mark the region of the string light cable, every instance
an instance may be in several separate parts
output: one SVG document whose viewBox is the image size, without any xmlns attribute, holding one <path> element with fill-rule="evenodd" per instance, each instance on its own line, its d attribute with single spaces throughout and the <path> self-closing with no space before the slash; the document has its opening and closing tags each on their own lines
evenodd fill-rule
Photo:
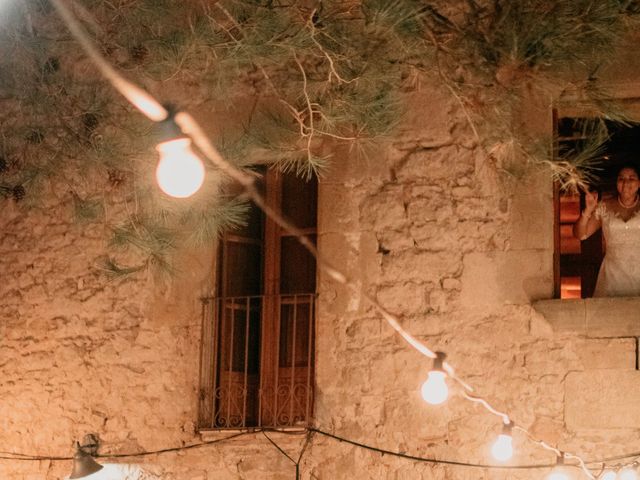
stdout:
<svg viewBox="0 0 640 480">
<path fill-rule="evenodd" d="M 225 437 L 177 447 L 171 447 L 160 449 L 147 451 L 127 453 L 101 454 L 94 455 L 97 458 L 129 458 L 142 457 L 182 451 L 204 447 L 225 442 L 258 432 L 259 430 L 248 430 L 234 433 Z M 73 460 L 74 456 L 55 456 L 35 454 L 28 454 L 16 452 L 0 451 L 0 459 L 6 460 L 37 461 L 45 460 L 58 461 Z"/>
<path fill-rule="evenodd" d="M 437 464 L 468 468 L 475 468 L 493 470 L 547 470 L 558 466 L 558 460 L 553 463 L 545 463 L 501 465 L 460 461 L 440 458 L 420 456 L 378 447 L 329 432 L 317 427 L 310 427 L 299 430 L 286 430 L 270 428 L 260 428 L 250 429 L 235 433 L 226 437 L 194 444 L 148 451 L 113 454 L 96 454 L 95 458 L 134 458 L 188 450 L 226 442 L 248 435 L 262 434 L 276 449 L 292 463 L 299 466 L 304 455 L 311 444 L 314 434 L 326 437 L 330 439 L 376 453 L 421 463 Z M 639 451 L 623 455 L 584 462 L 589 465 L 601 464 L 600 471 L 595 478 L 606 480 L 601 476 L 609 471 L 622 472 L 628 468 L 638 466 Z M 268 435 L 272 433 L 297 436 L 307 435 L 297 460 L 290 455 Z M 43 460 L 58 461 L 72 460 L 74 456 L 58 456 L 36 455 L 20 453 L 0 452 L 0 459 L 32 461 L 39 461 Z M 607 463 L 626 458 L 633 458 L 629 462 L 621 464 L 611 464 L 605 467 Z M 580 469 L 579 465 L 568 465 L 561 461 L 561 466 Z M 560 452 L 557 458 L 567 457 L 564 453 Z"/>
<path fill-rule="evenodd" d="M 263 436 L 284 456 L 291 462 L 295 465 L 295 476 L 296 480 L 299 480 L 300 476 L 300 464 L 309 444 L 311 443 L 311 439 L 314 431 L 308 429 L 305 441 L 303 444 L 299 454 L 297 460 L 293 458 L 268 435 L 264 429 L 262 432 Z"/>
<path fill-rule="evenodd" d="M 241 185 L 244 189 L 246 194 L 266 215 L 298 240 L 314 257 L 320 270 L 338 283 L 346 287 L 356 295 L 370 303 L 394 330 L 412 347 L 423 355 L 435 360 L 439 355 L 417 339 L 402 327 L 399 318 L 384 307 L 371 295 L 360 291 L 358 285 L 317 251 L 316 247 L 300 230 L 281 215 L 267 205 L 255 186 L 253 177 L 224 160 L 200 126 L 190 114 L 180 111 L 175 114 L 174 120 L 184 134 L 190 138 L 206 158 L 217 169 Z M 162 104 L 146 91 L 126 79 L 116 71 L 100 53 L 71 11 L 62 0 L 50 0 L 54 7 L 71 33 L 108 82 L 134 106 L 152 121 L 161 122 L 169 118 L 169 112 Z M 507 413 L 502 412 L 491 405 L 489 401 L 472 394 L 473 388 L 457 375 L 453 366 L 448 362 L 442 360 L 441 371 L 446 373 L 446 377 L 462 388 L 465 398 L 484 407 L 487 411 L 501 418 L 505 424 L 512 421 Z M 514 428 L 523 433 L 529 441 L 555 453 L 565 459 L 576 461 L 578 467 L 592 480 L 597 479 L 586 465 L 593 462 L 585 462 L 580 456 L 567 452 L 563 452 L 541 440 L 537 439 L 520 425 Z"/>
<path fill-rule="evenodd" d="M 300 479 L 300 463 L 314 433 L 307 429 L 297 430 L 290 430 L 253 428 L 237 432 L 225 437 L 183 446 L 131 453 L 97 454 L 98 442 L 97 436 L 90 434 L 84 437 L 92 440 L 91 445 L 81 445 L 76 441 L 77 450 L 75 456 L 57 456 L 35 455 L 13 452 L 0 452 L 0 459 L 30 461 L 61 461 L 74 460 L 74 466 L 72 474 L 67 478 L 83 478 L 102 469 L 103 466 L 95 462 L 94 458 L 134 458 L 188 450 L 222 443 L 233 440 L 246 435 L 262 433 L 277 450 L 295 465 L 296 475 L 296 480 Z M 305 434 L 306 438 L 296 461 L 266 433 L 266 430 L 288 435 L 296 435 Z M 93 447 L 92 452 L 85 449 Z"/>
</svg>

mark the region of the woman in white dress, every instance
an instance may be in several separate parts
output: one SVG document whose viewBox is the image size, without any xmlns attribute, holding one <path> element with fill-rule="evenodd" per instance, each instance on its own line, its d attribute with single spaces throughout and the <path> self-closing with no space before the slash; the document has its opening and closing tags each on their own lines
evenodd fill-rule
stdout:
<svg viewBox="0 0 640 480">
<path fill-rule="evenodd" d="M 636 166 L 625 165 L 619 170 L 616 183 L 617 195 L 598 202 L 598 192 L 585 192 L 585 207 L 574 227 L 574 235 L 583 241 L 602 227 L 605 246 L 605 255 L 598 275 L 594 297 L 620 296 L 640 296 L 640 225 L 639 202 L 640 174 Z"/>
</svg>

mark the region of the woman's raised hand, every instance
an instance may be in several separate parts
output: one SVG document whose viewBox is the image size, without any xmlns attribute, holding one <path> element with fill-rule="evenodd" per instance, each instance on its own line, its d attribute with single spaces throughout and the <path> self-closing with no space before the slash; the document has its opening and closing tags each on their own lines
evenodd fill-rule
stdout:
<svg viewBox="0 0 640 480">
<path fill-rule="evenodd" d="M 583 213 L 587 217 L 591 216 L 595 210 L 598 200 L 598 191 L 585 191 L 585 207 Z"/>
<path fill-rule="evenodd" d="M 594 233 L 601 225 L 600 220 L 593 217 L 598 201 L 598 191 L 585 191 L 585 207 L 578 220 L 574 225 L 573 230 L 574 237 L 584 240 Z"/>
</svg>

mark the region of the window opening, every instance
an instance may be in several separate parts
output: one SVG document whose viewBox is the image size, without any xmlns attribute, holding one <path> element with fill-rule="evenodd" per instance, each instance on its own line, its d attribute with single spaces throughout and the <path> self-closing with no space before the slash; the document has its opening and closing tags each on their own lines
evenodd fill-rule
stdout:
<svg viewBox="0 0 640 480">
<path fill-rule="evenodd" d="M 217 266 L 217 291 L 215 297 L 204 299 L 199 428 L 206 429 L 240 428 L 259 426 L 279 427 L 306 424 L 310 421 L 313 405 L 316 268 L 315 259 L 297 240 L 264 215 L 252 204 L 246 227 L 227 233 L 221 238 Z M 316 243 L 317 180 L 308 181 L 272 170 L 263 170 L 261 189 L 269 206 L 278 210 Z"/>
<path fill-rule="evenodd" d="M 581 241 L 573 236 L 573 225 L 577 221 L 584 206 L 584 192 L 575 192 L 561 191 L 557 183 L 554 190 L 555 204 L 555 264 L 554 268 L 555 288 L 555 297 L 565 299 L 592 297 L 606 247 L 600 230 L 585 240 Z M 615 185 L 617 172 L 621 164 L 630 162 L 640 166 L 640 125 L 603 120 L 609 136 L 600 153 L 600 161 L 596 164 L 597 170 L 593 171 L 591 187 L 599 192 L 599 198 L 615 194 Z M 593 123 L 594 119 L 573 117 L 558 117 L 554 115 L 556 136 L 557 135 L 556 154 L 559 158 L 571 152 L 578 154 L 594 142 L 584 124 Z"/>
</svg>

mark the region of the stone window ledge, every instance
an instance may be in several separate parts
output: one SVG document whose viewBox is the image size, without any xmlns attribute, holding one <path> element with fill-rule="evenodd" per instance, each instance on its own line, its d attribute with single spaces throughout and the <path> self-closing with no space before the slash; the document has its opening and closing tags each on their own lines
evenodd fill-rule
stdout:
<svg viewBox="0 0 640 480">
<path fill-rule="evenodd" d="M 546 318 L 555 332 L 575 333 L 582 336 L 594 338 L 640 337 L 640 297 L 619 297 L 617 298 L 596 298 L 569 300 L 542 300 L 533 303 L 534 308 Z"/>
</svg>

